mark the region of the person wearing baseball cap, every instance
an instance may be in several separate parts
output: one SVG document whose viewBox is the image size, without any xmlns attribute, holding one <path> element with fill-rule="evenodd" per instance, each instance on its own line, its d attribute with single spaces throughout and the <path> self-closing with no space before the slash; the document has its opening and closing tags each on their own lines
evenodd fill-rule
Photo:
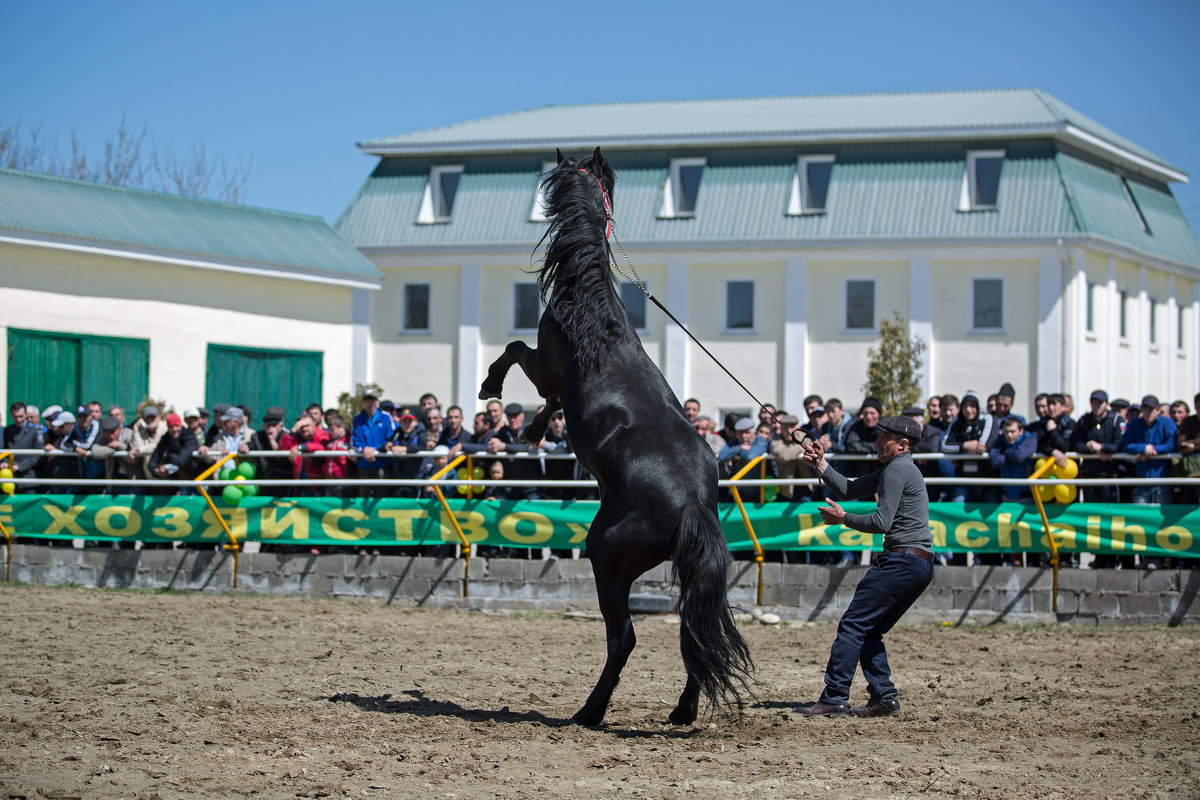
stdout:
<svg viewBox="0 0 1200 800">
<path fill-rule="evenodd" d="M 362 454 L 356 461 L 359 478 L 386 478 L 389 460 L 377 458 L 378 454 L 386 450 L 395 430 L 395 424 L 391 413 L 381 410 L 378 396 L 371 390 L 364 394 L 361 411 L 352 420 L 350 441 L 352 450 Z M 359 487 L 360 497 L 382 497 L 389 493 L 385 486 L 363 486 Z"/>
<path fill-rule="evenodd" d="M 521 441 L 521 434 L 524 427 L 525 417 L 523 406 L 518 403 L 510 403 L 504 409 L 507 424 L 487 441 L 489 452 L 514 454 L 521 453 L 536 453 L 539 449 L 537 445 Z M 529 458 L 517 458 L 505 463 L 507 478 L 515 480 L 544 480 L 544 476 L 541 459 Z M 536 487 L 529 487 L 512 487 L 511 494 L 512 499 L 542 499 Z"/>
<path fill-rule="evenodd" d="M 1119 471 L 1118 463 L 1112 460 L 1112 455 L 1118 453 L 1123 432 L 1124 420 L 1115 407 L 1115 402 L 1111 405 L 1106 391 L 1099 389 L 1092 391 L 1089 398 L 1090 410 L 1079 418 L 1072 433 L 1069 446 L 1071 451 L 1096 456 L 1081 460 L 1080 474 L 1083 479 L 1110 479 L 1118 477 Z M 1120 503 L 1118 487 L 1110 484 L 1080 486 L 1083 502 L 1094 503 Z M 1107 554 L 1096 554 L 1092 563 L 1092 568 L 1113 567 L 1120 563 L 1129 568 L 1134 567 L 1133 556 L 1119 556 Z"/>
<path fill-rule="evenodd" d="M 1152 481 L 1168 477 L 1172 460 L 1158 457 L 1175 451 L 1177 427 L 1169 415 L 1163 415 L 1156 395 L 1148 394 L 1141 399 L 1140 415 L 1128 422 L 1120 444 L 1120 452 L 1136 455 L 1135 475 L 1152 483 L 1134 486 L 1131 493 L 1131 502 L 1141 504 L 1165 504 L 1171 501 L 1171 486 L 1153 483 Z M 1144 566 L 1148 569 L 1158 568 L 1161 564 L 1161 558 L 1144 558 Z"/>
<path fill-rule="evenodd" d="M 817 701 L 794 709 L 802 716 L 888 716 L 900 712 L 896 688 L 892 682 L 882 639 L 931 583 L 934 567 L 926 485 L 912 458 L 912 447 L 920 439 L 921 425 L 907 416 L 892 416 L 878 420 L 875 447 L 881 469 L 851 481 L 829 467 L 819 441 L 805 444 L 805 460 L 817 471 L 826 487 L 840 500 L 878 498 L 876 511 L 870 514 L 848 513 L 831 497 L 820 509 L 823 522 L 883 536 L 883 550 L 860 581 L 851 602 L 843 614 L 824 675 L 825 688 Z M 867 705 L 851 708 L 849 702 L 850 685 L 860 660 L 869 695 Z"/>
</svg>

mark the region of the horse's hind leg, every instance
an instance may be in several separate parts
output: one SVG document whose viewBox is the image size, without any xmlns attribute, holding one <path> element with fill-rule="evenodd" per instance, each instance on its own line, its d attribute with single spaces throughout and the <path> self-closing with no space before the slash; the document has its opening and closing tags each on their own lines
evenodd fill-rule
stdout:
<svg viewBox="0 0 1200 800">
<path fill-rule="evenodd" d="M 536 357 L 536 350 L 530 348 L 523 342 L 518 340 L 509 343 L 502 354 L 490 365 L 487 376 L 483 382 L 478 395 L 479 399 L 484 400 L 501 397 L 504 381 L 511 367 L 520 362 L 524 367 L 531 354 Z"/>
<path fill-rule="evenodd" d="M 678 725 L 685 725 L 694 722 L 697 717 L 698 713 L 700 686 L 698 681 L 689 674 L 683 691 L 675 708 L 668 717 L 669 722 Z"/>
<path fill-rule="evenodd" d="M 636 640 L 630 616 L 628 600 L 633 580 L 611 574 L 604 566 L 602 560 L 592 559 L 600 608 L 604 618 L 606 630 L 607 656 L 603 671 L 585 704 L 573 717 L 574 722 L 585 725 L 597 725 L 601 723 L 622 670 L 635 646 Z"/>
</svg>

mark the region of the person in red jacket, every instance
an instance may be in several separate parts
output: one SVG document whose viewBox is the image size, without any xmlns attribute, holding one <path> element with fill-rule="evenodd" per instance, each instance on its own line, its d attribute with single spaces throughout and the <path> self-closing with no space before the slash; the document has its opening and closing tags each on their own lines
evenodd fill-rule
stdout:
<svg viewBox="0 0 1200 800">
<path fill-rule="evenodd" d="M 280 443 L 280 449 L 289 451 L 293 465 L 293 478 L 298 479 L 303 478 L 314 481 L 319 481 L 323 479 L 321 460 L 308 457 L 304 454 L 326 450 L 329 442 L 329 433 L 316 427 L 311 417 L 307 414 L 302 414 L 296 421 L 290 432 L 284 435 Z M 297 494 L 303 496 L 311 496 L 316 493 L 314 487 L 302 487 Z"/>
</svg>

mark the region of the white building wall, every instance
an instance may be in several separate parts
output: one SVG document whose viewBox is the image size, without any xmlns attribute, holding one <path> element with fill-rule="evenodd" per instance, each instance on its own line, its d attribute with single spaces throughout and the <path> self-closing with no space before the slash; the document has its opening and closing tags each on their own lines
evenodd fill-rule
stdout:
<svg viewBox="0 0 1200 800">
<path fill-rule="evenodd" d="M 145 261 L 13 245 L 0 245 L 0 322 L 5 327 L 146 339 L 150 342 L 149 392 L 179 407 L 204 404 L 208 343 L 246 347 L 317 351 L 323 353 L 322 405 L 335 405 L 338 394 L 352 387 L 354 343 L 351 288 L 215 272 Z M 7 370 L 0 370 L 0 392 L 7 397 Z"/>
</svg>

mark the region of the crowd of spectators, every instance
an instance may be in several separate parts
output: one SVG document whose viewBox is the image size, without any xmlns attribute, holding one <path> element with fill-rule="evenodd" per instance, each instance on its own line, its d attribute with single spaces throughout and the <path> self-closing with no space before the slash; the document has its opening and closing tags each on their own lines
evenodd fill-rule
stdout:
<svg viewBox="0 0 1200 800">
<path fill-rule="evenodd" d="M 443 410 L 436 396 L 426 392 L 413 407 L 367 393 L 352 420 L 312 402 L 295 420 L 285 420 L 283 408 L 267 407 L 257 430 L 251 426 L 251 409 L 233 404 L 164 414 L 155 404 L 143 402 L 128 421 L 124 408 L 91 402 L 72 411 L 56 405 L 41 410 L 18 401 L 11 405 L 3 439 L 4 450 L 39 451 L 15 456 L 14 471 L 17 478 L 191 480 L 225 455 L 279 451 L 287 457 L 256 457 L 259 478 L 304 480 L 304 485 L 260 487 L 263 496 L 309 496 L 418 497 L 429 489 L 374 479 L 426 479 L 462 452 L 488 459 L 483 465 L 488 480 L 554 481 L 589 477 L 574 459 L 540 458 L 571 452 L 562 413 L 555 414 L 542 441 L 531 444 L 520 441 L 526 410 L 519 404 L 492 400 L 468 422 L 459 405 Z M 931 501 L 971 503 L 1033 502 L 1029 485 L 969 482 L 973 478 L 1025 479 L 1043 456 L 1064 467 L 1069 453 L 1081 458 L 1081 478 L 1200 477 L 1200 419 L 1184 399 L 1162 404 L 1151 394 L 1134 404 L 1096 389 L 1079 418 L 1070 394 L 1038 394 L 1030 419 L 1014 412 L 1014 388 L 1007 383 L 983 401 L 975 391 L 929 397 L 924 407 L 910 407 L 901 412 L 922 424 L 922 435 L 913 450 L 926 477 L 965 479 L 928 485 Z M 792 434 L 799 430 L 822 443 L 834 468 L 851 478 L 874 470 L 873 456 L 883 404 L 869 396 L 850 414 L 839 399 L 812 394 L 795 415 L 765 404 L 756 415 L 725 414 L 719 423 L 703 413 L 700 401 L 691 397 L 682 404 L 685 415 L 714 452 L 722 478 L 732 477 L 757 456 L 764 456 L 768 476 L 811 482 L 778 487 L 779 501 L 821 500 L 823 491 Z M 1099 484 L 1080 487 L 1086 502 L 1198 503 L 1197 487 L 1149 483 L 1132 487 Z M 531 486 L 485 488 L 486 499 L 594 499 L 594 488 Z M 191 487 L 149 486 L 143 489 L 92 483 L 88 486 L 113 494 L 189 494 Z M 84 492 L 89 487 L 61 484 L 19 484 L 18 492 Z M 977 555 L 983 563 L 1022 563 L 1027 553 Z M 1096 556 L 1094 566 L 1135 566 L 1132 557 Z M 324 479 L 371 479 L 361 486 L 334 485 Z M 1137 566 L 1158 568 L 1161 561 L 1144 558 Z M 854 564 L 854 553 L 843 553 L 839 565 Z M 950 458 L 920 459 L 920 455 L 941 453 Z M 940 553 L 943 564 L 956 557 Z"/>
</svg>

